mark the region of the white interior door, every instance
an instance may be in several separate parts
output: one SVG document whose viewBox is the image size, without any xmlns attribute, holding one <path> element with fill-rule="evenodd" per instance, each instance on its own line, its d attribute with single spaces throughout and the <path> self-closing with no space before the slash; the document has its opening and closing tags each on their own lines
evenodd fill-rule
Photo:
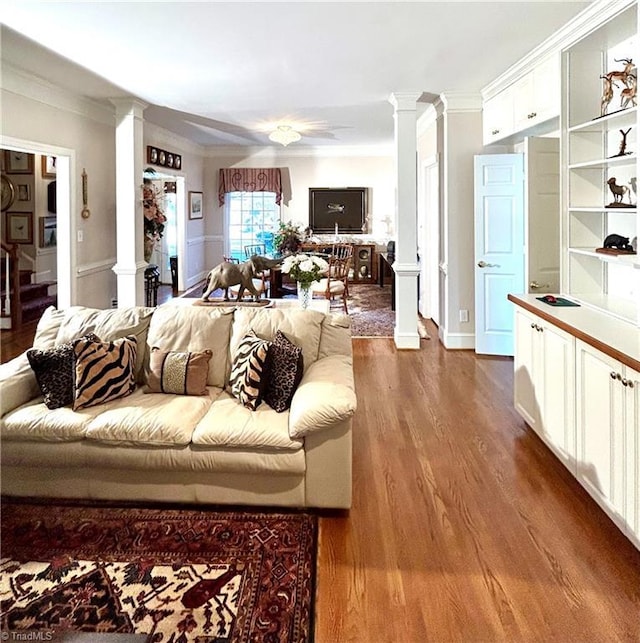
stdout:
<svg viewBox="0 0 640 643">
<path fill-rule="evenodd" d="M 474 158 L 475 208 L 475 336 L 477 353 L 499 355 L 513 355 L 513 307 L 507 299 L 508 293 L 525 292 L 524 274 L 525 252 L 524 195 L 524 161 L 522 153 L 501 155 L 481 155 Z"/>
<path fill-rule="evenodd" d="M 559 168 L 559 138 L 530 137 L 525 139 L 525 200 L 526 216 L 525 245 L 527 250 L 526 273 L 525 278 L 529 293 L 558 293 L 560 288 L 560 213 L 559 190 L 560 185 Z"/>
</svg>

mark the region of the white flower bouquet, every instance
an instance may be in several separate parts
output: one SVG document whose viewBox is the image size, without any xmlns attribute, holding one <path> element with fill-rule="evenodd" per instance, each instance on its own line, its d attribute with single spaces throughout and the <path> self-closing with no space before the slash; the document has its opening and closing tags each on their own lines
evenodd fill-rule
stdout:
<svg viewBox="0 0 640 643">
<path fill-rule="evenodd" d="M 305 288 L 308 288 L 313 282 L 318 280 L 328 272 L 329 266 L 328 262 L 322 258 L 317 256 L 304 254 L 298 254 L 285 257 L 282 263 L 281 270 L 299 283 Z"/>
</svg>

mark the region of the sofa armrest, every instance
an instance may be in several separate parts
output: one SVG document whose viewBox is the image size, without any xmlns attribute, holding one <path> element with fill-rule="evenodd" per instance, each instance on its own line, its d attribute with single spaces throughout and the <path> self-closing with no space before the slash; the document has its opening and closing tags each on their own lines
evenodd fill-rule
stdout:
<svg viewBox="0 0 640 643">
<path fill-rule="evenodd" d="M 7 413 L 37 397 L 40 396 L 40 390 L 33 371 L 30 366 L 25 352 L 19 356 L 0 366 L 0 416 L 4 416 Z"/>
<path fill-rule="evenodd" d="M 331 355 L 314 362 L 306 372 L 292 399 L 289 415 L 289 433 L 291 438 L 301 438 L 311 433 L 329 428 L 353 416 L 357 406 L 351 357 L 343 355 Z"/>
</svg>

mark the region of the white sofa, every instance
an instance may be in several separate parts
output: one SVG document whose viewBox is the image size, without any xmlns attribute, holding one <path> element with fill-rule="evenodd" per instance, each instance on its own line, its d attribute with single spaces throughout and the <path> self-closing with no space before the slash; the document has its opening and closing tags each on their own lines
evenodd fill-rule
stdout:
<svg viewBox="0 0 640 643">
<path fill-rule="evenodd" d="M 328 315 L 312 310 L 265 308 L 219 308 L 168 303 L 158 307 L 101 311 L 80 307 L 46 311 L 37 328 L 33 346 L 44 350 L 92 331 L 104 341 L 133 334 L 138 338 L 137 387 L 132 395 L 76 411 L 69 406 L 52 410 L 46 407 L 25 353 L 0 367 L 1 490 L 4 495 L 307 507 L 347 509 L 351 503 L 351 419 L 356 409 L 349 320 L 343 315 Z M 278 414 L 264 402 L 253 412 L 244 407 L 226 390 L 235 348 L 250 328 L 263 339 L 272 339 L 278 329 L 303 350 L 304 374 L 287 411 Z M 150 349 L 153 345 L 169 351 L 212 351 L 205 397 L 144 392 Z"/>
</svg>

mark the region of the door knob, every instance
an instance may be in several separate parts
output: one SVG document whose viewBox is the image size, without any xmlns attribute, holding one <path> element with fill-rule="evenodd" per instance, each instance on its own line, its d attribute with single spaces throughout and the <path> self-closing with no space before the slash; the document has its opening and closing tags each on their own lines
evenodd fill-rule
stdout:
<svg viewBox="0 0 640 643">
<path fill-rule="evenodd" d="M 499 264 L 494 264 L 486 262 L 482 260 L 477 263 L 477 266 L 481 268 L 490 267 L 500 267 Z"/>
<path fill-rule="evenodd" d="M 536 281 L 531 281 L 529 285 L 531 289 L 537 289 L 544 288 L 542 289 L 547 289 L 551 286 L 548 284 L 540 284 Z"/>
</svg>

